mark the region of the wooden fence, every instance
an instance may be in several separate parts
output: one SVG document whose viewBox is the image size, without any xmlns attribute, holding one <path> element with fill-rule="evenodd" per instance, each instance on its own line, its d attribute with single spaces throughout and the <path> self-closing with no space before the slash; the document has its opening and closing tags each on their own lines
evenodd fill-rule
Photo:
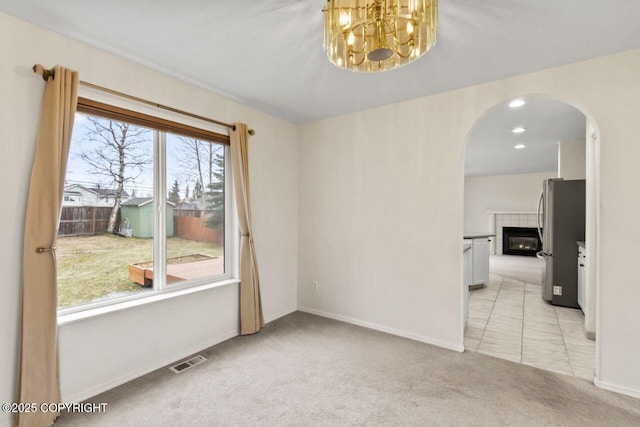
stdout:
<svg viewBox="0 0 640 427">
<path fill-rule="evenodd" d="M 62 208 L 58 232 L 58 236 L 72 236 L 106 234 L 112 207 L 87 207 L 65 206 Z M 201 242 L 223 244 L 224 238 L 222 230 L 214 229 L 207 227 L 205 217 L 205 212 L 200 210 L 174 210 L 174 236 Z M 115 231 L 119 230 L 120 222 L 120 210 L 116 219 Z"/>
<path fill-rule="evenodd" d="M 107 230 L 112 209 L 111 207 L 87 207 L 66 206 L 62 207 L 58 232 L 58 236 L 89 235 L 102 234 L 107 233 Z M 115 230 L 118 230 L 120 221 L 120 212 L 117 214 Z"/>
<path fill-rule="evenodd" d="M 205 216 L 205 211 L 178 211 L 174 209 L 174 235 L 186 239 L 200 242 L 211 243 L 216 243 L 223 246 L 224 239 L 222 230 L 207 227 Z M 190 213 L 185 215 L 185 212 Z"/>
</svg>

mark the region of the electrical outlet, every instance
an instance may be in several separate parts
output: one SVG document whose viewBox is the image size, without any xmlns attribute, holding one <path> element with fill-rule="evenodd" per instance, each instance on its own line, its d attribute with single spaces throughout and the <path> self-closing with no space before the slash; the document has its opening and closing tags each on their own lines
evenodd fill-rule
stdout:
<svg viewBox="0 0 640 427">
<path fill-rule="evenodd" d="M 562 286 L 553 286 L 553 295 L 558 296 L 562 296 Z"/>
<path fill-rule="evenodd" d="M 319 283 L 316 281 L 314 281 L 313 284 L 313 290 L 315 291 L 319 291 Z"/>
</svg>

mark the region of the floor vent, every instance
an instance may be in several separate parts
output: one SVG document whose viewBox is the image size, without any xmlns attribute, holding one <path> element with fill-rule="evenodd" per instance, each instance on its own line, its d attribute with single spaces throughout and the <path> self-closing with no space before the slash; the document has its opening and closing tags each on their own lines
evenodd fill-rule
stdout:
<svg viewBox="0 0 640 427">
<path fill-rule="evenodd" d="M 180 363 L 169 368 L 173 371 L 173 372 L 178 373 L 182 372 L 207 360 L 206 358 L 200 355 L 198 355 L 186 361 Z"/>
</svg>

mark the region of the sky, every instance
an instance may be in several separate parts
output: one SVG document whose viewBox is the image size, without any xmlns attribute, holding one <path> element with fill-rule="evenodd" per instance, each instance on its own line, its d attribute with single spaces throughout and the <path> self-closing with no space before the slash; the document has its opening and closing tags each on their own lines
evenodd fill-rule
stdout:
<svg viewBox="0 0 640 427">
<path fill-rule="evenodd" d="M 104 188 L 115 188 L 115 185 L 111 179 L 96 173 L 93 167 L 81 158 L 81 153 L 94 153 L 104 145 L 92 140 L 90 130 L 94 127 L 85 114 L 76 113 L 67 168 L 66 185 L 79 184 L 89 187 L 94 187 L 98 185 Z M 188 184 L 192 194 L 197 175 L 195 164 L 195 155 L 186 150 L 183 142 L 179 136 L 172 134 L 167 134 L 166 141 L 167 175 L 167 191 L 169 191 L 174 181 L 178 180 L 181 198 L 185 198 L 185 189 Z M 148 164 L 142 168 L 139 175 L 134 181 L 125 185 L 125 189 L 130 195 L 135 191 L 136 197 L 151 197 L 153 193 L 153 164 Z M 153 131 L 149 129 L 142 133 L 143 140 L 138 146 L 139 152 L 152 159 L 153 149 Z M 125 175 L 131 176 L 138 173 L 130 168 Z M 222 145 L 214 144 L 216 148 L 222 149 Z"/>
</svg>

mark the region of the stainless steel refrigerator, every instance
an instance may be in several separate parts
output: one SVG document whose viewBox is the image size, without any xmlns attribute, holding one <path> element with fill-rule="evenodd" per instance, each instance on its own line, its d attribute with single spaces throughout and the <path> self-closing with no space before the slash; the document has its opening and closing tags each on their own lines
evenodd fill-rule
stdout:
<svg viewBox="0 0 640 427">
<path fill-rule="evenodd" d="M 542 245 L 542 251 L 538 252 L 537 256 L 545 261 L 542 274 L 542 295 L 543 299 L 555 305 L 578 308 L 577 294 L 578 278 L 576 263 L 577 251 L 577 241 L 585 240 L 585 180 L 565 180 L 561 178 L 543 180 L 543 187 L 538 206 L 538 230 Z"/>
</svg>

